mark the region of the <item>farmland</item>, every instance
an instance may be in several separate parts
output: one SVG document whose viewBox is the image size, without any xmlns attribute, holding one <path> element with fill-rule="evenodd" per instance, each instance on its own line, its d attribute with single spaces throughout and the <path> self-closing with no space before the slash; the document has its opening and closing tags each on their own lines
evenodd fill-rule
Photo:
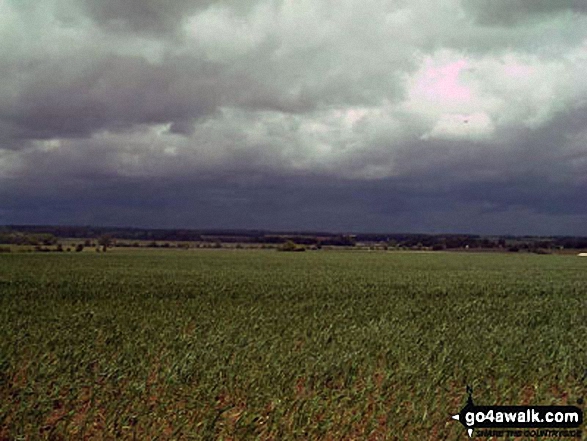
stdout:
<svg viewBox="0 0 587 441">
<path fill-rule="evenodd" d="M 466 384 L 472 385 L 477 404 L 574 404 L 587 397 L 587 261 L 573 256 L 517 254 L 346 252 L 284 253 L 248 250 L 129 250 L 104 253 L 0 254 L 0 438 L 47 439 L 92 438 L 229 439 L 466 439 L 462 426 L 449 418 L 464 405 Z"/>
</svg>

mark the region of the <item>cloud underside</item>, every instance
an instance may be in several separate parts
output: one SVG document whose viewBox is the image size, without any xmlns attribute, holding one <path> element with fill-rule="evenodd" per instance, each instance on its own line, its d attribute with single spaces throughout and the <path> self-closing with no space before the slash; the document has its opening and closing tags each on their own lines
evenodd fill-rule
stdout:
<svg viewBox="0 0 587 441">
<path fill-rule="evenodd" d="M 436 5 L 420 0 L 392 2 L 344 0 L 335 4 L 328 1 L 140 1 L 55 0 L 44 2 L 10 1 L 0 4 L 0 217 L 1 223 L 60 223 L 159 226 L 380 231 L 454 231 L 529 234 L 587 234 L 587 85 L 587 10 L 583 2 L 557 1 L 484 2 L 452 0 Z"/>
</svg>

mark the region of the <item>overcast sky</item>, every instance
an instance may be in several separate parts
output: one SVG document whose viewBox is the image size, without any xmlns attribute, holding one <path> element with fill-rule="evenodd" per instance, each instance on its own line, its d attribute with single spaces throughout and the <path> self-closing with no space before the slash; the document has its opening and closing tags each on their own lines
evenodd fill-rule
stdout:
<svg viewBox="0 0 587 441">
<path fill-rule="evenodd" d="M 587 3 L 583 0 L 121 0 L 0 0 L 0 224 L 58 224 L 157 227 L 396 232 L 587 235 Z"/>
</svg>

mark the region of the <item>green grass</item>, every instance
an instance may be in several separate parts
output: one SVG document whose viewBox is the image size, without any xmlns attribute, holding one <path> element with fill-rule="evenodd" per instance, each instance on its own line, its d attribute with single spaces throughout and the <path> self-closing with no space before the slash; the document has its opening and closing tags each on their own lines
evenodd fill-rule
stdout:
<svg viewBox="0 0 587 441">
<path fill-rule="evenodd" d="M 466 439 L 463 427 L 449 418 L 464 405 L 466 384 L 472 385 L 477 404 L 576 404 L 578 398 L 587 398 L 587 260 L 569 256 L 506 255 L 502 254 L 315 252 L 290 253 L 266 251 L 178 251 L 146 250 L 111 253 L 17 254 L 0 255 L 0 439 L 142 438 L 177 439 Z"/>
</svg>

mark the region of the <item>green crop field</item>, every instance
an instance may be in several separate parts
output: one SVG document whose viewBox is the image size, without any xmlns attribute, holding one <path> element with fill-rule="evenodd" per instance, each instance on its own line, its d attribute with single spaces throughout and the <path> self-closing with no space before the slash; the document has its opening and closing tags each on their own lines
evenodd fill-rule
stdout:
<svg viewBox="0 0 587 441">
<path fill-rule="evenodd" d="M 227 250 L 145 250 L 101 253 L 0 254 L 0 439 L 400 439 L 412 440 L 467 439 L 463 426 L 449 418 L 466 403 L 465 385 L 472 385 L 476 404 L 576 404 L 587 397 L 587 260 L 573 256 L 514 254 L 319 252 L 281 253 L 273 251 Z"/>
</svg>

